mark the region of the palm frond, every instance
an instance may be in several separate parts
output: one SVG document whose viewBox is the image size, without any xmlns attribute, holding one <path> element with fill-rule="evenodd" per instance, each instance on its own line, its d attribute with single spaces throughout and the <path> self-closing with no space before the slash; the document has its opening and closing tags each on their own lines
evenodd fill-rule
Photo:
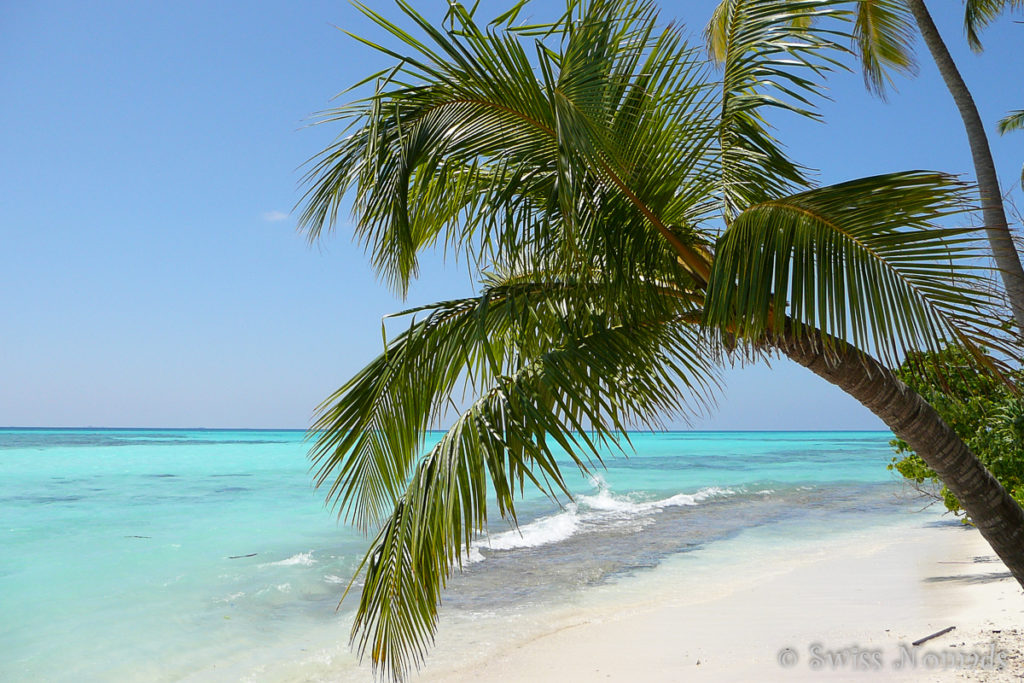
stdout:
<svg viewBox="0 0 1024 683">
<path fill-rule="evenodd" d="M 441 240 L 454 247 L 473 245 L 466 237 L 478 212 L 472 209 L 514 186 L 525 186 L 500 204 L 517 214 L 531 212 L 530 200 L 552 185 L 552 168 L 545 167 L 557 153 L 548 104 L 518 35 L 508 32 L 486 32 L 476 27 L 471 16 L 462 15 L 458 30 L 442 30 L 417 13 L 407 2 L 398 3 L 404 13 L 425 36 L 423 41 L 364 5 L 361 10 L 408 50 L 402 53 L 362 40 L 399 61 L 393 72 L 379 82 L 373 96 L 322 114 L 321 123 L 342 123 L 358 127 L 310 161 L 300 225 L 313 240 L 333 224 L 347 192 L 354 188 L 353 211 L 358 218 L 356 234 L 371 254 L 376 268 L 397 291 L 404 293 L 416 271 L 418 251 Z"/>
<path fill-rule="evenodd" d="M 914 19 L 904 0 L 856 0 L 855 20 L 853 38 L 857 54 L 860 58 L 865 84 L 868 90 L 885 99 L 887 88 L 894 85 L 889 71 L 901 71 L 913 75 L 916 71 L 913 46 L 917 31 Z"/>
<path fill-rule="evenodd" d="M 965 0 L 965 17 L 964 24 L 969 44 L 974 51 L 981 52 L 983 48 L 980 38 L 980 31 L 1007 10 L 1019 10 L 1024 8 L 1024 0 Z"/>
<path fill-rule="evenodd" d="M 1016 110 L 1009 113 L 998 122 L 998 130 L 1000 134 L 1004 134 L 1018 130 L 1024 130 L 1024 110 Z"/>
<path fill-rule="evenodd" d="M 995 303 L 986 295 L 983 255 L 975 229 L 937 227 L 935 221 L 964 209 L 963 187 L 949 176 L 927 172 L 906 172 L 856 180 L 754 205 L 741 214 L 719 241 L 705 308 L 706 323 L 757 343 L 785 333 L 820 332 L 840 343 L 849 343 L 896 366 L 908 350 L 935 350 L 952 340 L 983 356 L 982 346 L 1011 354 L 1005 339 L 992 329 Z"/>
<path fill-rule="evenodd" d="M 713 367 L 703 352 L 703 340 L 690 325 L 668 320 L 649 320 L 645 324 L 604 328 L 538 357 L 513 375 L 496 377 L 493 387 L 464 412 L 416 467 L 407 486 L 364 559 L 365 578 L 351 636 L 362 657 L 368 652 L 374 665 L 383 674 L 399 680 L 421 663 L 435 631 L 440 594 L 454 567 L 461 565 L 465 549 L 487 525 L 487 485 L 491 485 L 501 517 L 516 523 L 515 497 L 527 482 L 553 497 L 571 495 L 557 461 L 559 449 L 568 454 L 577 469 L 586 473 L 602 463 L 608 448 L 627 448 L 625 431 L 632 425 L 654 426 L 685 408 L 684 391 L 698 397 L 708 396 L 716 386 Z"/>
<path fill-rule="evenodd" d="M 715 111 L 705 69 L 674 27 L 656 30 L 657 15 L 650 3 L 626 0 L 595 0 L 547 29 L 559 52 L 542 43 L 531 60 L 519 29 L 483 30 L 466 10 L 448 32 L 431 25 L 402 2 L 403 11 L 427 37 L 422 41 L 368 9 L 363 10 L 410 50 L 408 55 L 377 47 L 402 61 L 382 80 L 373 96 L 324 114 L 322 123 L 344 123 L 356 129 L 311 161 L 300 224 L 312 240 L 333 225 L 346 194 L 352 189 L 357 235 L 388 284 L 403 294 L 416 271 L 418 251 L 439 244 L 469 253 L 476 264 L 499 253 L 506 259 L 539 249 L 563 249 L 567 261 L 579 259 L 578 250 L 596 230 L 618 242 L 601 260 L 656 261 L 683 254 L 689 272 L 706 270 L 707 254 L 690 244 L 701 241 L 695 227 L 710 212 L 714 189 L 705 182 L 714 162 L 707 151 L 716 138 Z M 621 233 L 628 228 L 630 252 L 622 253 Z"/>
<path fill-rule="evenodd" d="M 408 328 L 389 342 L 385 351 L 322 403 L 308 435 L 315 441 L 311 450 L 317 487 L 327 485 L 327 499 L 346 520 L 365 530 L 375 526 L 396 501 L 422 445 L 425 432 L 446 413 L 459 386 L 474 392 L 483 391 L 496 377 L 517 372 L 523 363 L 563 344 L 566 339 L 582 336 L 611 325 L 630 324 L 639 317 L 679 315 L 695 311 L 697 306 L 685 292 L 640 281 L 627 292 L 608 286 L 582 269 L 574 273 L 515 271 L 487 274 L 481 295 L 411 309 L 390 317 L 413 317 Z"/>
<path fill-rule="evenodd" d="M 1018 130 L 1024 130 L 1024 110 L 1012 111 L 998 122 L 998 130 L 1000 134 L 1004 134 Z M 1022 168 L 1020 179 L 1021 186 L 1024 188 L 1024 168 Z"/>
<path fill-rule="evenodd" d="M 735 3 L 731 0 L 724 0 L 715 7 L 703 33 L 706 49 L 711 60 L 720 64 L 726 61 L 728 49 L 727 49 L 730 33 L 731 14 Z"/>
<path fill-rule="evenodd" d="M 675 26 L 656 31 L 657 14 L 647 3 L 637 4 L 635 16 L 619 14 L 618 3 L 593 3 L 584 20 L 574 27 L 558 63 L 557 77 L 551 78 L 551 96 L 563 158 L 560 169 L 585 168 L 606 198 L 597 219 L 604 225 L 613 217 L 609 208 L 621 208 L 613 219 L 618 226 L 636 224 L 635 217 L 643 219 L 633 236 L 642 247 L 631 252 L 629 259 L 670 248 L 692 274 L 705 279 L 709 257 L 700 246 L 696 227 L 712 207 L 712 188 L 705 182 L 714 162 L 708 153 L 716 135 L 712 91 L 705 80 L 706 72 Z M 576 209 L 580 195 L 571 185 L 575 175 L 559 174 L 564 218 L 572 225 L 589 219 Z"/>
<path fill-rule="evenodd" d="M 807 185 L 804 169 L 788 158 L 781 146 L 770 134 L 764 113 L 771 108 L 813 118 L 818 118 L 813 99 L 821 96 L 823 74 L 840 65 L 833 53 L 849 52 L 834 40 L 841 34 L 828 27 L 828 20 L 845 16 L 836 2 L 809 0 L 724 0 L 715 12 L 704 34 L 711 54 L 720 59 L 723 71 L 720 126 L 721 178 L 725 217 L 727 224 L 749 204 L 790 193 L 793 188 Z"/>
</svg>

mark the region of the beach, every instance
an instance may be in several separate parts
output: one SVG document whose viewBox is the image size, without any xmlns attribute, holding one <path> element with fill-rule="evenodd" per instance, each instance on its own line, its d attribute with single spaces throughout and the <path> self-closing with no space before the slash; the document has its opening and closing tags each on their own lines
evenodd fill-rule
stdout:
<svg viewBox="0 0 1024 683">
<path fill-rule="evenodd" d="M 884 432 L 676 432 L 630 435 L 635 449 L 628 459 L 610 456 L 600 475 L 570 480 L 575 500 L 557 503 L 529 493 L 519 504 L 520 529 L 493 518 L 442 596 L 439 629 L 418 681 L 844 680 L 854 678 L 925 680 L 998 680 L 991 672 L 927 666 L 925 653 L 980 653 L 994 643 L 1003 656 L 1002 680 L 1015 680 L 1024 598 L 976 532 L 923 503 L 884 467 L 892 455 Z M 149 430 L 0 430 L 0 497 L 5 551 L 0 570 L 0 679 L 63 681 L 371 681 L 372 671 L 347 644 L 360 582 L 339 608 L 339 599 L 368 545 L 366 537 L 339 522 L 310 484 L 302 432 Z M 951 626 L 957 629 L 903 654 L 911 642 Z"/>
<path fill-rule="evenodd" d="M 0 276 L 0 683 L 592 683 L 884 681 L 1024 683 L 1024 236 L 1024 115 L 1019 78 L 1023 0 L 953 3 L 603 0 L 160 2 L 2 2 L 4 53 L 0 183 L 5 201 Z"/>
<path fill-rule="evenodd" d="M 625 585 L 593 603 L 552 615 L 549 624 L 526 639 L 499 641 L 476 661 L 449 668 L 433 657 L 420 681 L 583 681 L 588 680 L 707 681 L 938 680 L 1018 681 L 1024 675 L 1019 640 L 1024 630 L 1024 596 L 976 530 L 944 523 L 892 528 L 875 539 L 849 537 L 770 551 L 715 576 L 690 576 L 671 563 L 635 585 Z M 951 626 L 956 629 L 914 648 L 912 642 Z"/>
</svg>

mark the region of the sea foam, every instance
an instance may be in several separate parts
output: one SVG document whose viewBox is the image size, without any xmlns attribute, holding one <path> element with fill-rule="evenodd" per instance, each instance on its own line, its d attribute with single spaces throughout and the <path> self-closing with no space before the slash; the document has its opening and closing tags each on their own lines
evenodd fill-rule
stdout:
<svg viewBox="0 0 1024 683">
<path fill-rule="evenodd" d="M 312 556 L 312 551 L 308 552 L 297 554 L 276 562 L 265 563 L 259 566 L 292 566 L 296 565 L 305 566 L 311 566 L 317 562 Z"/>
<path fill-rule="evenodd" d="M 474 543 L 464 551 L 463 564 L 471 564 L 484 560 L 485 556 L 480 550 L 502 551 L 523 548 L 533 548 L 565 541 L 581 531 L 586 526 L 599 527 L 604 523 L 615 523 L 625 519 L 641 518 L 661 509 L 676 506 L 694 506 L 709 498 L 734 494 L 734 490 L 716 487 L 708 487 L 691 494 L 681 493 L 662 499 L 638 502 L 612 493 L 602 478 L 596 476 L 592 481 L 599 491 L 594 495 L 577 495 L 577 503 L 570 503 L 561 512 L 535 520 L 518 528 L 486 537 Z"/>
<path fill-rule="evenodd" d="M 692 494 L 681 493 L 662 499 L 650 501 L 634 501 L 627 497 L 614 495 L 601 480 L 595 480 L 599 490 L 596 495 L 588 496 L 578 496 L 579 502 L 592 510 L 632 514 L 641 514 L 668 507 L 681 506 L 692 506 L 710 498 L 731 495 L 735 494 L 734 490 L 717 487 L 706 487 Z"/>
<path fill-rule="evenodd" d="M 541 518 L 522 527 L 495 535 L 481 541 L 479 546 L 495 550 L 507 550 L 515 548 L 530 548 L 566 540 L 579 530 L 580 522 L 576 504 L 569 504 L 564 511 L 547 517 Z"/>
</svg>

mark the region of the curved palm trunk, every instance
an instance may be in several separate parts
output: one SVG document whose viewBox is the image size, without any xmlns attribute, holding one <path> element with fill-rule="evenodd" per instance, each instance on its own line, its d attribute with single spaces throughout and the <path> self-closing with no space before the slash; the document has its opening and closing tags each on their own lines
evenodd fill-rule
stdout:
<svg viewBox="0 0 1024 683">
<path fill-rule="evenodd" d="M 986 232 L 996 264 L 1001 274 L 1018 329 L 1024 334 L 1024 271 L 1009 231 L 996 172 L 986 133 L 974 100 L 941 37 L 923 0 L 907 0 L 922 36 L 959 111 L 967 134 L 977 178 Z"/>
<path fill-rule="evenodd" d="M 820 337 L 808 336 L 801 338 L 787 337 L 777 341 L 776 346 L 790 358 L 850 394 L 881 419 L 896 434 L 907 442 L 956 496 L 984 537 L 1020 584 L 1024 587 L 1024 511 L 927 402 L 874 359 L 851 348 L 835 353 L 823 351 Z"/>
</svg>

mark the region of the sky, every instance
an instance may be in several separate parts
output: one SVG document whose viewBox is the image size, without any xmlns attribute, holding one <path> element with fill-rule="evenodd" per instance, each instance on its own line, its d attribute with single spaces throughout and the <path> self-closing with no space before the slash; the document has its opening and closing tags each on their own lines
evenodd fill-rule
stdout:
<svg viewBox="0 0 1024 683">
<path fill-rule="evenodd" d="M 318 403 L 381 351 L 381 316 L 413 305 L 470 294 L 475 287 L 467 272 L 429 254 L 406 302 L 395 297 L 375 275 L 346 223 L 314 246 L 296 231 L 293 209 L 301 196 L 302 165 L 341 131 L 309 124 L 316 113 L 332 105 L 332 97 L 389 62 L 339 29 L 385 41 L 383 35 L 346 2 L 35 2 L 0 2 L 0 379 L 0 426 L 306 428 Z M 859 73 L 833 74 L 822 125 L 791 118 L 777 120 L 778 134 L 797 159 L 820 170 L 821 184 L 898 170 L 931 169 L 972 176 L 969 153 L 956 110 L 926 54 L 916 79 L 899 78 L 887 104 L 866 94 Z M 725 390 L 713 414 L 676 428 L 721 429 L 878 429 L 883 424 L 848 396 L 786 360 L 724 371 Z M 1024 25 L 1006 16 L 984 34 L 986 53 L 970 54 L 963 39 L 960 2 L 932 2 L 932 9 L 990 128 L 997 165 L 1005 189 L 1017 181 L 1024 158 L 1024 134 L 998 138 L 993 123 L 1008 110 L 1024 108 Z M 713 7 L 712 1 L 661 2 L 663 17 L 677 19 L 697 36 Z M 441 15 L 445 2 L 416 2 L 423 12 Z M 558 3 L 534 0 L 536 15 L 548 15 Z M 391 2 L 372 2 L 373 7 L 397 17 Z"/>
</svg>

